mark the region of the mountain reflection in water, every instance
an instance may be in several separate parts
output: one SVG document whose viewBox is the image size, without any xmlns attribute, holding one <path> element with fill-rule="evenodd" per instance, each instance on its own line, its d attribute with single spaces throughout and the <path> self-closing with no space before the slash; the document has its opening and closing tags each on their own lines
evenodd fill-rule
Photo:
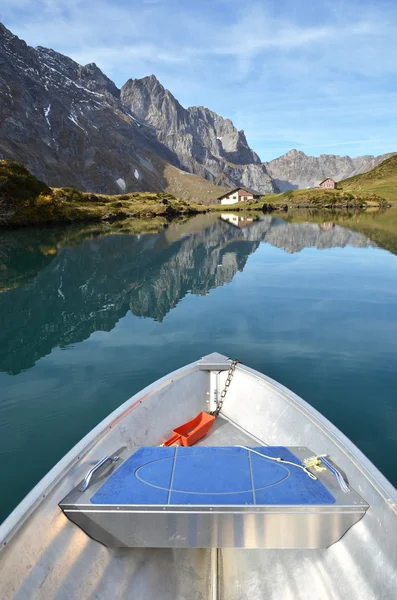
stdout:
<svg viewBox="0 0 397 600">
<path fill-rule="evenodd" d="M 14 374 L 33 366 L 37 360 L 46 355 L 56 346 L 63 347 L 84 340 L 97 330 L 110 331 L 129 309 L 134 315 L 162 321 L 167 314 L 188 293 L 202 295 L 215 288 L 231 281 L 236 273 L 243 270 L 249 257 L 263 241 L 293 254 L 311 246 L 320 249 L 349 246 L 365 248 L 374 245 L 366 236 L 333 223 L 290 223 L 275 217 L 248 217 L 226 213 L 217 218 L 210 216 L 196 218 L 201 227 L 196 228 L 194 218 L 187 228 L 172 224 L 156 234 L 140 235 L 107 235 L 85 240 L 75 246 L 58 248 L 56 238 L 63 230 L 40 233 L 53 237 L 38 246 L 40 231 L 8 233 L 0 237 L 0 290 L 2 276 L 6 279 L 0 299 L 0 369 Z M 33 235 L 34 241 L 15 248 L 15 238 Z M 13 249 L 7 264 L 7 242 Z"/>
</svg>

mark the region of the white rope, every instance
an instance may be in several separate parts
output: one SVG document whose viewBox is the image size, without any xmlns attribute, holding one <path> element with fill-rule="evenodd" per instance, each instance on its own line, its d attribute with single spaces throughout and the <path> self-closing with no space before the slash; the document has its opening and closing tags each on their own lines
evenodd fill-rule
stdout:
<svg viewBox="0 0 397 600">
<path fill-rule="evenodd" d="M 303 465 L 299 464 L 283 459 L 280 457 L 272 457 L 261 453 L 251 448 L 241 445 L 237 445 L 235 446 L 244 449 L 248 451 L 256 454 L 266 459 L 291 465 L 301 469 L 313 480 L 317 480 L 317 477 L 312 473 Z"/>
</svg>

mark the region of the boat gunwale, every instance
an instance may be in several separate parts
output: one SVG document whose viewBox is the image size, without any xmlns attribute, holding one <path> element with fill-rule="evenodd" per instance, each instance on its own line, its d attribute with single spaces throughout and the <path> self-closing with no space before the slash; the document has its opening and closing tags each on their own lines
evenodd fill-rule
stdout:
<svg viewBox="0 0 397 600">
<path fill-rule="evenodd" d="M 292 504 L 256 505 L 243 505 L 239 504 L 223 505 L 219 505 L 215 508 L 211 507 L 207 504 L 203 505 L 197 504 L 166 506 L 168 505 L 152 505 L 116 504 L 112 505 L 106 504 L 101 504 L 100 507 L 90 504 L 79 504 L 78 506 L 71 504 L 62 504 L 62 511 L 69 513 L 95 513 L 114 512 L 118 514 L 126 513 L 175 514 L 185 513 L 194 514 L 230 514 L 235 512 L 239 513 L 258 514 L 318 514 L 338 514 L 365 513 L 369 505 L 363 501 L 361 504 L 352 505 L 328 504 L 319 505 L 311 504 L 300 505 Z"/>
</svg>

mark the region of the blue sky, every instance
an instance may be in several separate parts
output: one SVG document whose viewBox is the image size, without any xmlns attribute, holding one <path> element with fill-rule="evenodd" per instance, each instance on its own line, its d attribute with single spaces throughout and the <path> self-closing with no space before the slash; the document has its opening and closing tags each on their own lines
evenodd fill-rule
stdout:
<svg viewBox="0 0 397 600">
<path fill-rule="evenodd" d="M 0 21 L 29 44 L 47 46 L 66 54 L 83 64 L 94 62 L 120 86 L 129 78 L 141 77 L 153 73 L 185 105 L 204 105 L 233 120 L 237 127 L 244 130 L 250 144 L 265 161 L 294 148 L 316 156 L 322 153 L 358 155 L 383 153 L 397 150 L 397 2 L 393 0 L 195 0 L 0 0 Z"/>
</svg>

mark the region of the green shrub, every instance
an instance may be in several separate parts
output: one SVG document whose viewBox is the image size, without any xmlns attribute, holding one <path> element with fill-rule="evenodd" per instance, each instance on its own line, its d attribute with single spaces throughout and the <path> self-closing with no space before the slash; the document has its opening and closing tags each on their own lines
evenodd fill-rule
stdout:
<svg viewBox="0 0 397 600">
<path fill-rule="evenodd" d="M 57 196 L 58 198 L 69 202 L 80 202 L 84 201 L 85 198 L 83 194 L 76 189 L 71 187 L 66 187 L 59 190 L 58 189 Z"/>
</svg>

